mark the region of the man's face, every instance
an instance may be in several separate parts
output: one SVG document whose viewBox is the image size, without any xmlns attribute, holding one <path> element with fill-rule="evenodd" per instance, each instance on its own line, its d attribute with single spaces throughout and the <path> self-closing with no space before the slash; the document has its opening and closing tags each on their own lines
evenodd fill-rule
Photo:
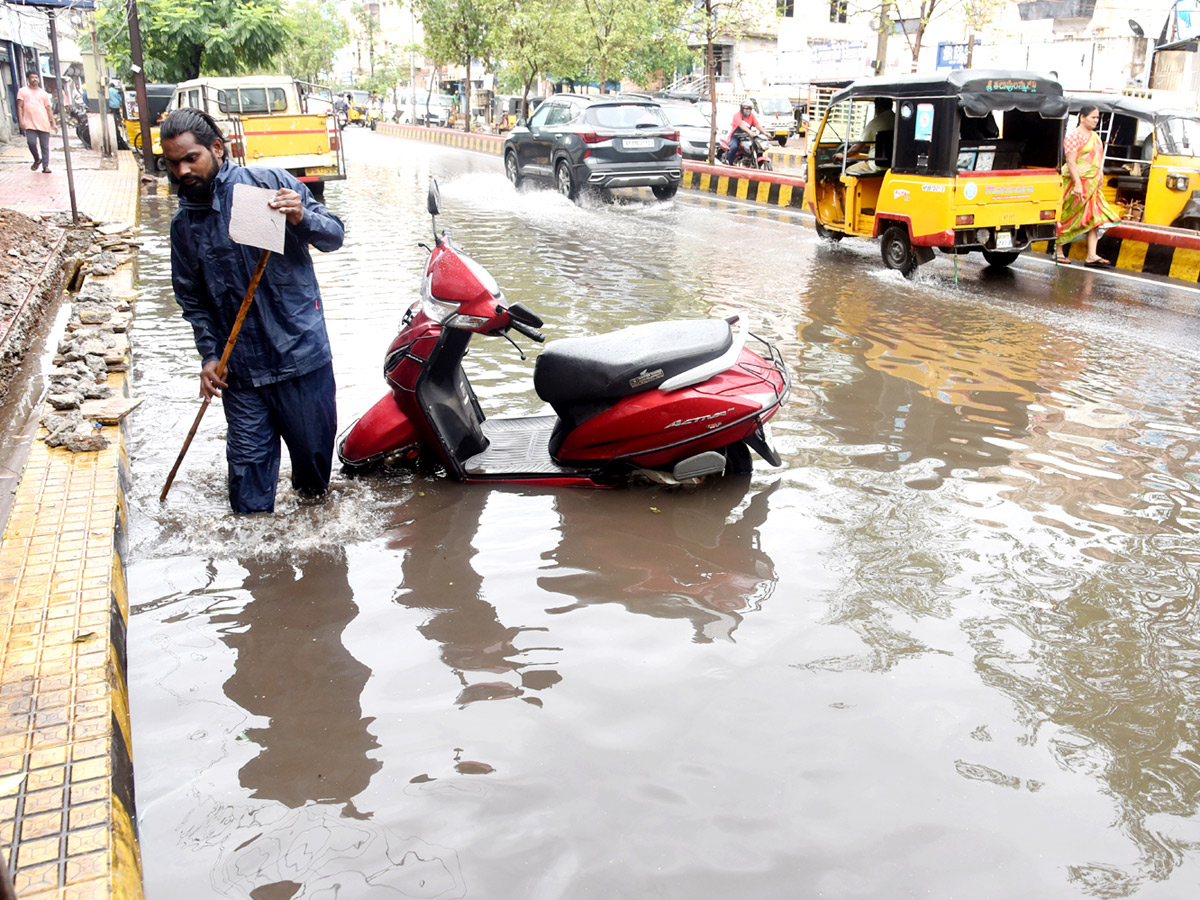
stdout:
<svg viewBox="0 0 1200 900">
<path fill-rule="evenodd" d="M 171 174 L 180 183 L 179 194 L 189 200 L 204 202 L 211 198 L 211 188 L 221 164 L 217 154 L 223 152 L 220 141 L 215 141 L 211 147 L 200 143 L 191 132 L 184 132 L 180 137 L 164 139 L 162 143 L 163 155 Z"/>
<path fill-rule="evenodd" d="M 746 105 L 742 107 L 742 114 L 745 116 L 752 114 L 753 110 L 753 106 Z"/>
<path fill-rule="evenodd" d="M 30 73 L 27 77 L 27 83 L 30 88 L 36 89 L 40 87 L 40 78 L 38 75 Z"/>
</svg>

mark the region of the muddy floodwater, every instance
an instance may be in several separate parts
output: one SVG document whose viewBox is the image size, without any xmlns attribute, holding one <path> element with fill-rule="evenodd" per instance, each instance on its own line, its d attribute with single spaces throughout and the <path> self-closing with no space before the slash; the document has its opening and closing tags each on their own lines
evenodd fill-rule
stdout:
<svg viewBox="0 0 1200 900">
<path fill-rule="evenodd" d="M 133 607 L 128 646 L 139 825 L 149 900 L 448 898 L 499 900 L 1193 897 L 1200 886 L 1200 539 L 1200 295 L 1194 290 L 1028 260 L 1003 273 L 940 257 L 909 282 L 882 267 L 875 243 L 824 244 L 789 214 L 680 196 L 663 205 L 638 192 L 580 208 L 547 191 L 515 194 L 496 159 L 348 130 L 350 179 L 328 189 L 328 205 L 348 224 L 345 248 L 317 258 L 334 354 L 342 428 L 383 394 L 382 355 L 417 288 L 431 226 L 424 202 L 430 176 L 441 182 L 445 225 L 515 300 L 542 314 L 550 340 L 666 318 L 744 313 L 786 355 L 795 391 L 771 431 L 784 464 L 688 491 L 646 487 L 598 491 L 464 485 L 412 473 L 336 482 L 327 504 L 301 507 L 284 479 L 274 516 L 235 518 L 225 503 L 223 414 L 210 409 L 165 505 L 157 496 L 197 410 L 198 359 L 169 289 L 168 225 L 175 201 L 164 193 L 145 198 L 133 391 L 145 401 L 131 419 L 128 576 Z M 486 412 L 539 412 L 531 381 L 536 346 L 478 338 L 466 365 Z"/>
</svg>

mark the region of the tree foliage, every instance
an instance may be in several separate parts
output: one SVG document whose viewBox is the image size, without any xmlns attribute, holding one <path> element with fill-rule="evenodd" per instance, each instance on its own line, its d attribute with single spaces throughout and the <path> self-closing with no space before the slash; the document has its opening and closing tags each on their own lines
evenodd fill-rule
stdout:
<svg viewBox="0 0 1200 900">
<path fill-rule="evenodd" d="M 336 54 L 350 41 L 349 27 L 329 0 L 300 0 L 288 10 L 286 25 L 289 36 L 280 54 L 280 61 L 283 72 L 301 80 L 316 83 L 329 80 L 333 73 Z"/>
<path fill-rule="evenodd" d="M 194 0 L 186 4 L 177 0 L 139 0 L 139 20 L 146 76 L 148 81 L 177 82 L 198 77 L 202 74 L 233 75 L 251 72 L 268 66 L 283 47 L 287 34 L 281 0 Z M 106 57 L 113 68 L 127 76 L 130 72 L 129 38 L 126 1 L 122 0 L 103 0 L 96 15 L 98 32 Z"/>
<path fill-rule="evenodd" d="M 548 72 L 576 72 L 584 66 L 581 52 L 583 33 L 578 15 L 578 0 L 500 0 L 494 45 L 502 63 L 499 81 L 511 90 L 519 87 L 524 107 L 527 103 L 530 91 L 540 76 Z"/>
<path fill-rule="evenodd" d="M 466 85 L 470 85 L 471 61 L 490 62 L 495 30 L 494 25 L 500 7 L 491 0 L 414 0 L 414 7 L 423 25 L 426 55 L 437 65 L 463 65 L 466 70 Z M 467 130 L 470 130 L 470 116 L 467 115 Z M 469 110 L 469 95 L 466 99 Z"/>
</svg>

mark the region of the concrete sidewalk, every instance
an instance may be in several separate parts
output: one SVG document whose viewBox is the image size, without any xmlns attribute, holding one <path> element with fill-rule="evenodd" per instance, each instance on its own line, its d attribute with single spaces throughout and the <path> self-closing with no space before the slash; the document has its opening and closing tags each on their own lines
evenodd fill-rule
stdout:
<svg viewBox="0 0 1200 900">
<path fill-rule="evenodd" d="M 131 151 L 118 151 L 115 159 L 104 159 L 99 149 L 88 150 L 73 135 L 70 143 L 77 209 L 95 221 L 117 223 L 127 227 L 133 225 L 136 218 L 140 170 Z M 0 157 L 0 206 L 30 215 L 71 210 L 65 155 L 60 135 L 51 135 L 51 173 L 30 170 L 32 158 L 21 136 L 3 147 Z"/>
</svg>

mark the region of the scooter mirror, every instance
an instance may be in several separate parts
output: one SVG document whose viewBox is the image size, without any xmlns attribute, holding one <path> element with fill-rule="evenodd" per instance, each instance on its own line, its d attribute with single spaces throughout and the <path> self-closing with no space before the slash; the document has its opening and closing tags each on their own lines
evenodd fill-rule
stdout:
<svg viewBox="0 0 1200 900">
<path fill-rule="evenodd" d="M 435 216 L 441 213 L 440 191 L 436 179 L 431 181 L 428 194 L 428 212 Z"/>
</svg>

